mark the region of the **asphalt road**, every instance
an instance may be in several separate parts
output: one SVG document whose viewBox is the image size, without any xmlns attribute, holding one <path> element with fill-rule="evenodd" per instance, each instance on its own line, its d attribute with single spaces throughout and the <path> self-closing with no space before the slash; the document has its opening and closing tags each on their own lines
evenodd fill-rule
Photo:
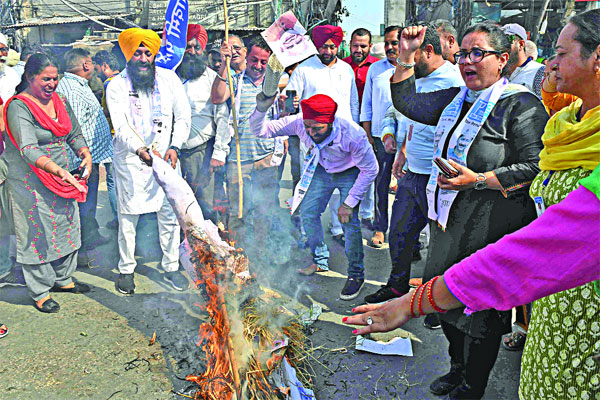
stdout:
<svg viewBox="0 0 600 400">
<path fill-rule="evenodd" d="M 120 296 L 115 290 L 114 281 L 118 275 L 116 233 L 104 227 L 111 216 L 105 189 L 101 191 L 98 217 L 103 233 L 111 238 L 110 243 L 98 249 L 92 267 L 76 271 L 74 277 L 94 287 L 87 295 L 56 294 L 52 296 L 61 304 L 60 314 L 46 315 L 34 310 L 25 288 L 0 288 L 0 321 L 9 325 L 9 335 L 0 340 L 0 398 L 13 399 L 161 399 L 182 398 L 172 392 L 189 392 L 195 386 L 184 380 L 185 375 L 204 372 L 205 359 L 202 350 L 196 346 L 198 328 L 206 315 L 195 305 L 204 301 L 199 291 L 174 292 L 162 280 L 156 223 L 156 219 L 150 215 L 143 219 L 138 227 L 138 266 L 136 272 L 136 294 L 131 297 Z M 313 366 L 316 372 L 314 388 L 318 399 L 437 399 L 427 390 L 431 381 L 448 370 L 447 342 L 440 330 L 431 331 L 424 328 L 421 320 L 411 320 L 402 328 L 411 334 L 414 357 L 375 355 L 354 350 L 352 328 L 342 325 L 341 319 L 368 294 L 376 290 L 387 278 L 390 268 L 388 249 L 364 248 L 367 284 L 357 300 L 348 302 L 339 299 L 339 293 L 345 281 L 347 264 L 343 248 L 326 236 L 331 255 L 329 272 L 309 277 L 300 277 L 295 270 L 311 263 L 308 250 L 294 250 L 290 262 L 281 266 L 254 263 L 251 268 L 258 272 L 262 284 L 297 300 L 306 306 L 317 303 L 324 309 L 309 338 L 315 347 L 324 346 L 323 350 L 316 351 Z M 501 350 L 484 399 L 517 399 L 520 353 Z M 292 197 L 287 169 L 280 199 Z M 419 276 L 424 266 L 424 261 L 413 263 L 412 276 Z M 150 346 L 149 341 L 155 331 L 157 342 Z M 326 229 L 329 223 L 327 212 L 322 223 Z M 427 249 L 422 249 L 423 260 Z"/>
</svg>

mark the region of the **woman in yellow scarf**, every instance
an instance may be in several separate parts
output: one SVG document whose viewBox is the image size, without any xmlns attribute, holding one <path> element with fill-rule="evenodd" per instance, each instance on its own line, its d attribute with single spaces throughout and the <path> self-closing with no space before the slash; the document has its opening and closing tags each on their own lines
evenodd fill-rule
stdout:
<svg viewBox="0 0 600 400">
<path fill-rule="evenodd" d="M 556 69 L 557 92 L 572 94 L 579 98 L 558 112 L 549 120 L 542 138 L 544 148 L 540 154 L 540 172 L 531 185 L 530 194 L 540 215 L 548 207 L 561 201 L 578 186 L 578 182 L 589 175 L 600 162 L 600 30 L 600 8 L 583 13 L 572 18 L 562 31 L 556 46 L 557 56 L 553 63 Z M 519 393 L 521 399 L 600 399 L 600 367 L 593 358 L 600 350 L 600 297 L 591 283 L 570 290 L 552 295 L 534 302 L 522 363 Z"/>
</svg>

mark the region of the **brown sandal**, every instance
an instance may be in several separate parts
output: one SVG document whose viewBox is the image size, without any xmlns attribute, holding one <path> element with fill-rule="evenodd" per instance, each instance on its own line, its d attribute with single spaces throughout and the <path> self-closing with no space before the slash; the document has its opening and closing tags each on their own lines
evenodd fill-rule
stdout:
<svg viewBox="0 0 600 400">
<path fill-rule="evenodd" d="M 314 274 L 317 272 L 325 272 L 326 270 L 321 268 L 315 264 L 314 263 L 309 266 L 305 268 L 298 269 L 298 273 L 305 276 L 309 276 Z"/>
<path fill-rule="evenodd" d="M 383 245 L 385 238 L 384 233 L 379 231 L 375 231 L 369 243 L 371 247 L 377 248 L 381 248 Z"/>
</svg>

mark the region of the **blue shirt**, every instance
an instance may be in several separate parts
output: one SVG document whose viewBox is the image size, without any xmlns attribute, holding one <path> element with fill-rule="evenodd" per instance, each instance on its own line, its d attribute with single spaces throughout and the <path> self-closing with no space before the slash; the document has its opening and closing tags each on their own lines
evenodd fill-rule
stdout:
<svg viewBox="0 0 600 400">
<path fill-rule="evenodd" d="M 243 73 L 243 79 L 241 89 L 239 95 L 234 99 L 240 103 L 236 104 L 238 125 L 238 131 L 240 146 L 240 158 L 242 162 L 246 161 L 258 161 L 266 157 L 274 151 L 274 139 L 266 139 L 258 138 L 251 132 L 249 121 L 250 116 L 254 111 L 256 107 L 256 95 L 262 91 L 262 85 L 255 85 L 254 81 L 244 72 L 234 75 L 234 93 L 238 94 L 238 85 Z M 234 134 L 231 134 L 230 150 L 227 162 L 237 162 L 237 153 Z M 272 109 L 270 109 L 268 119 L 272 119 Z"/>
<path fill-rule="evenodd" d="M 409 119 L 398 112 L 391 105 L 387 111 L 382 125 L 382 134 L 395 134 L 399 149 L 401 144 L 406 138 L 406 154 L 407 160 L 405 168 L 414 173 L 428 175 L 431 173 L 433 152 L 433 140 L 436 126 L 422 124 Z M 455 87 L 464 86 L 464 82 L 457 67 L 447 61 L 443 65 L 425 77 L 421 78 L 415 80 L 416 92 L 430 92 Z M 428 112 L 426 109 L 422 112 Z"/>
<path fill-rule="evenodd" d="M 112 162 L 113 152 L 111 130 L 102 108 L 89 86 L 87 79 L 65 71 L 64 77 L 60 81 L 57 87 L 56 91 L 65 96 L 71 106 L 74 113 L 81 127 L 83 135 L 89 147 L 92 157 L 92 163 L 98 164 L 104 162 Z M 69 149 L 69 153 L 70 165 L 78 167 L 82 160 L 75 155 L 73 151 Z"/>
<path fill-rule="evenodd" d="M 371 121 L 371 136 L 381 138 L 382 136 L 382 121 L 387 110 L 392 104 L 390 85 L 390 80 L 396 67 L 385 58 L 371 65 L 368 71 L 365 84 L 361 106 L 360 121 Z"/>
</svg>

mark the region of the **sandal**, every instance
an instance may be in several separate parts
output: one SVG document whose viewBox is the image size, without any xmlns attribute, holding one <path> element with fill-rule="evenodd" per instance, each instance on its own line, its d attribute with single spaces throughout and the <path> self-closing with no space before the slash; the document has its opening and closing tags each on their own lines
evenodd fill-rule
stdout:
<svg viewBox="0 0 600 400">
<path fill-rule="evenodd" d="M 376 248 L 381 248 L 383 245 L 385 238 L 384 233 L 379 231 L 375 231 L 369 243 L 370 246 Z"/>
<path fill-rule="evenodd" d="M 8 329 L 6 325 L 2 324 L 0 324 L 0 339 L 8 334 Z"/>
<path fill-rule="evenodd" d="M 325 272 L 326 270 L 321 268 L 315 264 L 314 263 L 309 266 L 305 268 L 298 269 L 298 273 L 305 276 L 309 276 L 314 274 L 317 272 Z"/>
<path fill-rule="evenodd" d="M 59 303 L 50 298 L 47 300 L 43 302 L 41 306 L 42 307 L 38 307 L 37 303 L 34 303 L 34 307 L 39 311 L 45 313 L 54 313 L 58 312 L 60 309 Z"/>
<path fill-rule="evenodd" d="M 513 333 L 505 335 L 502 341 L 502 346 L 507 350 L 511 351 L 515 351 L 522 350 L 524 346 L 526 339 L 526 334 L 519 332 L 513 332 Z"/>
</svg>

